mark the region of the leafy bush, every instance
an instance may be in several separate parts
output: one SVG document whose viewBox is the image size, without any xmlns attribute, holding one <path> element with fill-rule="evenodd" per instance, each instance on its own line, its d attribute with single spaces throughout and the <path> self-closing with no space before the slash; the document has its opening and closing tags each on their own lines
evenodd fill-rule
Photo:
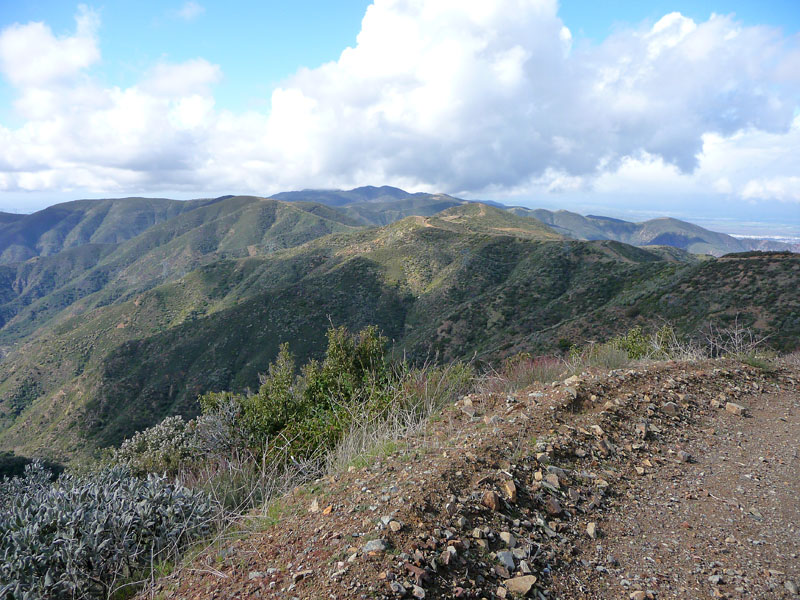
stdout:
<svg viewBox="0 0 800 600">
<path fill-rule="evenodd" d="M 625 352 L 630 360 L 639 360 L 645 358 L 650 358 L 653 348 L 651 344 L 651 336 L 646 335 L 638 325 L 628 331 L 626 334 L 615 337 L 609 343 L 612 347 Z"/>
<path fill-rule="evenodd" d="M 197 458 L 200 448 L 200 442 L 195 431 L 196 424 L 192 422 L 186 423 L 181 416 L 166 417 L 160 424 L 137 433 L 126 441 L 114 452 L 112 460 L 114 464 L 128 468 L 135 475 L 145 475 L 149 473 L 162 473 L 174 475 L 191 464 Z"/>
<path fill-rule="evenodd" d="M 349 427 L 355 415 L 363 411 L 371 413 L 381 412 L 392 396 L 388 393 L 394 375 L 386 356 L 387 339 L 373 325 L 354 335 L 342 327 L 329 329 L 326 355 L 321 363 L 313 360 L 306 364 L 299 375 L 287 343 L 282 345 L 278 356 L 261 381 L 257 394 L 209 393 L 200 397 L 200 404 L 206 420 L 203 430 L 223 429 L 227 431 L 231 439 L 253 449 L 287 452 L 296 459 L 309 457 L 322 448 L 331 448 Z"/>
<path fill-rule="evenodd" d="M 214 508 L 206 496 L 169 481 L 164 476 L 150 475 L 145 479 L 132 476 L 125 469 L 115 468 L 84 476 L 63 475 L 54 482 L 39 462 L 26 467 L 25 477 L 0 481 L 0 600 L 105 598 L 124 582 L 161 560 L 169 558 L 192 538 L 207 533 Z"/>
</svg>

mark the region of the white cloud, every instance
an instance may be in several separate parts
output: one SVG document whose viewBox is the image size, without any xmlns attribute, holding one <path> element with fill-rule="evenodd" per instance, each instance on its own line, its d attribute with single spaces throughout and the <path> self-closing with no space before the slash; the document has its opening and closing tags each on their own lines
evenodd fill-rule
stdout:
<svg viewBox="0 0 800 600">
<path fill-rule="evenodd" d="M 800 202 L 800 177 L 794 176 L 779 176 L 779 177 L 755 179 L 748 181 L 742 191 L 742 197 L 749 199 L 776 199 L 782 201 L 787 201 Z"/>
<path fill-rule="evenodd" d="M 68 189 L 132 193 L 184 189 L 202 193 L 209 188 L 264 193 L 290 188 L 390 183 L 420 189 L 476 194 L 539 191 L 554 193 L 593 189 L 605 192 L 647 190 L 733 194 L 746 198 L 793 199 L 800 165 L 800 126 L 794 115 L 800 90 L 800 48 L 776 29 L 742 26 L 731 18 L 718 15 L 699 23 L 673 12 L 651 27 L 618 32 L 598 46 L 577 44 L 557 13 L 556 0 L 378 0 L 368 8 L 356 43 L 333 62 L 297 72 L 272 93 L 270 112 L 232 112 L 215 108 L 212 88 L 223 77 L 219 67 L 201 58 L 177 64 L 157 63 L 132 88 L 101 88 L 86 71 L 99 60 L 96 14 L 82 8 L 74 35 L 57 39 L 45 24 L 15 25 L 0 32 L 0 70 L 18 92 L 17 108 L 27 121 L 19 129 L 0 128 L 0 189 Z"/>
<path fill-rule="evenodd" d="M 140 85 L 142 89 L 157 96 L 178 97 L 188 94 L 208 94 L 210 86 L 218 82 L 221 78 L 222 73 L 218 65 L 214 65 L 201 58 L 189 60 L 179 64 L 159 63 L 147 73 L 144 80 Z"/>
<path fill-rule="evenodd" d="M 76 20 L 76 32 L 74 36 L 60 38 L 55 36 L 49 26 L 40 22 L 35 22 L 24 25 L 13 25 L 4 30 L 0 36 L 0 70 L 12 85 L 25 88 L 39 88 L 68 81 L 99 60 L 100 56 L 96 35 L 99 19 L 97 15 L 81 4 Z"/>
<path fill-rule="evenodd" d="M 205 12 L 205 8 L 201 5 L 191 0 L 187 0 L 177 12 L 178 17 L 188 21 L 194 20 L 200 16 Z"/>
</svg>

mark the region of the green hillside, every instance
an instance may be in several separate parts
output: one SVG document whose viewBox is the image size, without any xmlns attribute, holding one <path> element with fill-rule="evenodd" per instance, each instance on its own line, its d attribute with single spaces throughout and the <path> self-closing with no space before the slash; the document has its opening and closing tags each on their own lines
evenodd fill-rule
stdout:
<svg viewBox="0 0 800 600">
<path fill-rule="evenodd" d="M 409 216 L 430 216 L 452 207 L 463 205 L 466 201 L 443 194 L 409 193 L 397 188 L 386 186 L 378 187 L 369 186 L 348 190 L 307 190 L 292 192 L 285 192 L 274 195 L 273 199 L 290 202 L 315 203 L 337 208 L 337 212 L 352 219 L 353 223 L 365 226 L 386 225 Z"/>
<path fill-rule="evenodd" d="M 151 226 L 214 201 L 210 200 L 183 201 L 147 198 L 122 198 L 105 200 L 80 200 L 55 205 L 29 215 L 9 215 L 3 212 L 4 218 L 0 218 L 0 263 L 8 264 L 23 261 L 36 256 L 48 256 L 69 248 L 91 243 L 98 244 L 116 244 L 134 237 Z"/>
<path fill-rule="evenodd" d="M 638 247 L 611 240 L 580 241 L 568 238 L 536 219 L 479 203 L 460 203 L 434 215 L 408 217 L 379 228 L 362 228 L 346 209 L 317 204 L 248 197 L 228 197 L 177 215 L 119 244 L 87 244 L 20 264 L 0 266 L 0 305 L 7 318 L 0 335 L 0 447 L 24 455 L 74 456 L 118 441 L 170 414 L 194 415 L 197 395 L 204 391 L 253 388 L 283 341 L 289 341 L 300 362 L 323 352 L 325 331 L 331 323 L 355 330 L 376 323 L 392 341 L 393 351 L 415 361 L 473 358 L 492 361 L 519 351 L 554 352 L 566 340 L 576 344 L 605 339 L 634 325 L 658 326 L 667 318 L 683 331 L 695 333 L 710 318 L 722 323 L 738 317 L 781 348 L 792 348 L 800 337 L 800 309 L 795 291 L 800 272 L 800 256 L 789 254 L 746 254 L 705 260 L 671 246 Z"/>
<path fill-rule="evenodd" d="M 136 237 L 116 246 L 85 245 L 51 256 L 39 258 L 16 265 L 15 272 L 6 267 L 0 286 L 0 345 L 14 343 L 61 316 L 66 309 L 71 314 L 80 314 L 93 308 L 131 297 L 160 283 L 180 277 L 201 265 L 221 259 L 271 253 L 334 232 L 354 229 L 348 218 L 337 213 L 326 213 L 327 207 L 317 206 L 319 215 L 306 205 L 295 205 L 254 197 L 229 197 L 178 215 L 168 221 L 154 225 Z"/>
</svg>

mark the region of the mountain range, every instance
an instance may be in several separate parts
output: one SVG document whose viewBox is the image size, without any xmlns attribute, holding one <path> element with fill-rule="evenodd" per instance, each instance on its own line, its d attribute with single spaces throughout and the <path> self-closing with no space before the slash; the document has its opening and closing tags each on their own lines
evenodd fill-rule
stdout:
<svg viewBox="0 0 800 600">
<path fill-rule="evenodd" d="M 492 361 L 519 351 L 553 352 L 567 344 L 599 340 L 635 325 L 656 326 L 666 320 L 690 334 L 710 320 L 723 324 L 737 317 L 783 350 L 795 347 L 800 336 L 800 302 L 796 294 L 800 255 L 788 253 L 746 253 L 714 258 L 704 253 L 748 250 L 737 239 L 670 218 L 636 224 L 607 218 L 475 203 L 440 194 L 413 194 L 387 187 L 348 190 L 290 192 L 267 198 L 235 196 L 189 201 L 138 198 L 71 202 L 29 215 L 0 215 L 0 449 L 61 459 L 119 443 L 125 437 L 172 414 L 194 415 L 197 396 L 204 391 L 253 388 L 285 340 L 300 360 L 320 355 L 329 323 L 357 328 L 376 323 L 392 341 L 393 350 L 415 361 L 465 359 Z"/>
</svg>

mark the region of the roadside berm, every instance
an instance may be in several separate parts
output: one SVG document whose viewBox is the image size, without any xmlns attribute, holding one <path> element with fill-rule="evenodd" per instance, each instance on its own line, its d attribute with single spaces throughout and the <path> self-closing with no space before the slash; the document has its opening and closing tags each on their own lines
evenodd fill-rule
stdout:
<svg viewBox="0 0 800 600">
<path fill-rule="evenodd" d="M 386 443 L 367 460 L 294 491 L 233 535 L 225 536 L 146 593 L 160 598 L 468 598 L 631 598 L 795 598 L 800 586 L 800 369 L 783 363 L 767 370 L 732 361 L 705 361 L 694 363 L 666 362 L 607 372 L 586 372 L 553 384 L 540 384 L 512 393 L 492 391 L 471 394 L 430 420 L 423 432 L 410 438 Z"/>
</svg>

